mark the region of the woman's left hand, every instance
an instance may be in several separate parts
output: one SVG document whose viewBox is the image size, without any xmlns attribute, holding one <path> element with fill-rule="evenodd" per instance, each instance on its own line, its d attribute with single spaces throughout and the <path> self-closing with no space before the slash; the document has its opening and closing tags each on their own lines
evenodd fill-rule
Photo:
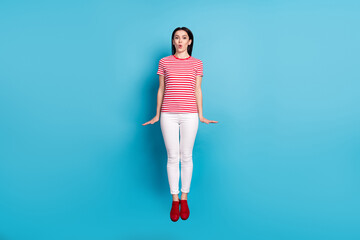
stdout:
<svg viewBox="0 0 360 240">
<path fill-rule="evenodd" d="M 211 123 L 218 123 L 218 121 L 213 120 L 209 120 L 203 117 L 199 117 L 200 121 L 208 124 Z"/>
</svg>

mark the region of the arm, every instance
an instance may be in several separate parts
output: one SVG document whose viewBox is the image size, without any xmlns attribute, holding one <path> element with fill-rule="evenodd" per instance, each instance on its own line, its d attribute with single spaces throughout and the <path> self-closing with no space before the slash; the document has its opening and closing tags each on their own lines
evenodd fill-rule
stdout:
<svg viewBox="0 0 360 240">
<path fill-rule="evenodd" d="M 203 117 L 202 99 L 202 95 L 201 86 L 202 76 L 196 76 L 196 82 L 195 91 L 197 106 L 199 115 L 199 119 L 202 119 Z"/>
<path fill-rule="evenodd" d="M 165 85 L 164 81 L 165 82 L 164 78 L 166 78 L 162 75 L 159 75 L 159 87 L 157 97 L 157 101 L 156 116 L 158 116 L 159 118 L 160 114 L 161 108 L 163 100 Z"/>
<path fill-rule="evenodd" d="M 147 122 L 141 125 L 143 125 L 144 126 L 149 124 L 153 124 L 158 121 L 159 121 L 161 108 L 163 100 L 165 85 L 165 79 L 164 75 L 159 75 L 159 87 L 157 97 L 157 103 L 156 114 L 154 118 Z"/>
<path fill-rule="evenodd" d="M 197 105 L 199 117 L 200 121 L 208 124 L 211 123 L 216 123 L 219 121 L 209 120 L 203 117 L 202 97 L 202 93 L 201 86 L 202 76 L 198 75 L 200 76 L 196 76 L 196 81 L 195 92 Z"/>
</svg>

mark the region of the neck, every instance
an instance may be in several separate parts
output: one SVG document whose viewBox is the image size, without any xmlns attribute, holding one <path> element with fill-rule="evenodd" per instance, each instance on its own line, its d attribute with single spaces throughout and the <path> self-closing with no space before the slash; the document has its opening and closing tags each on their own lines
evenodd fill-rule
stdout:
<svg viewBox="0 0 360 240">
<path fill-rule="evenodd" d="M 186 52 L 182 52 L 184 53 L 175 53 L 174 56 L 181 59 L 189 58 L 191 56 Z"/>
</svg>

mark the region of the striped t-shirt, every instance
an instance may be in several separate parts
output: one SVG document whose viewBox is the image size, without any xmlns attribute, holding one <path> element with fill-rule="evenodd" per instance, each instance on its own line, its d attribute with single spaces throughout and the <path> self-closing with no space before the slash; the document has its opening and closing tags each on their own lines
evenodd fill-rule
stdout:
<svg viewBox="0 0 360 240">
<path fill-rule="evenodd" d="M 196 113 L 198 112 L 195 93 L 196 76 L 203 76 L 203 64 L 201 60 L 191 56 L 187 58 L 181 59 L 173 55 L 169 55 L 160 59 L 159 62 L 157 74 L 165 76 L 165 87 L 164 96 L 161 108 L 161 112 L 188 113 Z"/>
</svg>

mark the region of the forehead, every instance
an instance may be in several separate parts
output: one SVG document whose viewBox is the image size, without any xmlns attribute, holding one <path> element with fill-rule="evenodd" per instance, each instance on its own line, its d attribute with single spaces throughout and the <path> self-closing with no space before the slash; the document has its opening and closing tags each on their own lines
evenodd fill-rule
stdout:
<svg viewBox="0 0 360 240">
<path fill-rule="evenodd" d="M 174 36 L 188 36 L 187 32 L 183 30 L 179 30 L 175 32 Z"/>
</svg>

